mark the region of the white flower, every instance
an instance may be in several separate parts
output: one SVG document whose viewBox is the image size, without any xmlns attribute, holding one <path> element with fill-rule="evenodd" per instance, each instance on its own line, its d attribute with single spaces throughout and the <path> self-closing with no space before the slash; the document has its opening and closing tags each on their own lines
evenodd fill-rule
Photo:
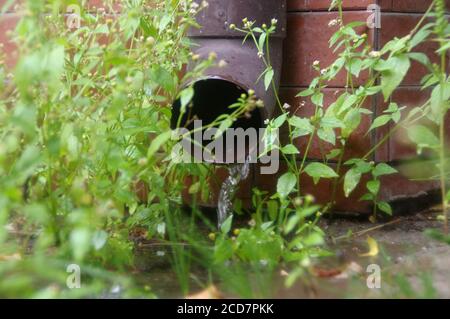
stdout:
<svg viewBox="0 0 450 319">
<path fill-rule="evenodd" d="M 369 54 L 369 56 L 373 58 L 377 58 L 381 56 L 381 53 L 378 51 L 371 51 Z"/>
<path fill-rule="evenodd" d="M 332 19 L 334 20 L 330 20 L 328 24 L 329 27 L 332 27 L 337 25 L 338 24 L 338 20 L 336 19 Z"/>
<path fill-rule="evenodd" d="M 224 60 L 220 60 L 218 64 L 218 65 L 219 68 L 223 68 L 227 66 L 227 62 Z"/>
<path fill-rule="evenodd" d="M 269 119 L 265 119 L 264 122 L 265 125 L 267 125 L 271 122 L 270 121 Z"/>
<path fill-rule="evenodd" d="M 313 66 L 317 67 L 318 66 L 320 65 L 320 61 L 316 60 L 313 62 Z"/>
<path fill-rule="evenodd" d="M 292 106 L 287 103 L 286 102 L 283 106 L 283 109 L 288 110 L 290 108 L 292 108 L 290 107 Z"/>
</svg>

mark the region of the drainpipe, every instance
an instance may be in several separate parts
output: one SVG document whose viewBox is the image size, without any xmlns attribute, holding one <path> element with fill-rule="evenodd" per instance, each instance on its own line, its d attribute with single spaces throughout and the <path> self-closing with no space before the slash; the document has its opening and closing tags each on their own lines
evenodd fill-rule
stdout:
<svg viewBox="0 0 450 319">
<path fill-rule="evenodd" d="M 246 18 L 250 21 L 256 21 L 255 25 L 260 26 L 265 23 L 270 27 L 273 17 L 278 20 L 276 33 L 272 35 L 269 43 L 271 63 L 275 72 L 274 79 L 277 89 L 279 85 L 282 61 L 282 51 L 283 41 L 286 35 L 286 0 L 208 0 L 209 6 L 200 12 L 196 19 L 201 29 L 192 28 L 187 35 L 194 43 L 194 54 L 198 54 L 202 57 L 206 57 L 212 52 L 216 52 L 218 60 L 223 60 L 227 62 L 226 67 L 216 67 L 208 69 L 202 78 L 193 83 L 187 83 L 194 86 L 194 95 L 190 112 L 191 120 L 194 115 L 199 119 L 203 121 L 203 125 L 210 123 L 220 115 L 231 111 L 227 108 L 236 102 L 242 93 L 247 93 L 250 89 L 254 90 L 257 98 L 263 100 L 265 107 L 254 110 L 251 117 L 240 119 L 234 123 L 233 128 L 263 128 L 265 119 L 269 118 L 273 115 L 276 105 L 275 96 L 272 88 L 265 90 L 263 79 L 257 80 L 266 68 L 262 60 L 258 58 L 258 53 L 253 40 L 249 39 L 243 44 L 244 35 L 238 31 L 230 29 L 230 25 L 234 24 L 239 27 L 243 25 L 242 19 Z M 173 105 L 172 127 L 175 128 L 180 112 L 181 103 L 178 99 Z M 189 121 L 186 114 L 182 121 L 182 126 Z M 246 152 L 254 151 L 255 145 L 250 145 Z M 222 159 L 216 159 L 213 163 L 220 164 Z M 239 162 L 245 154 L 238 154 Z M 188 72 L 194 65 L 187 65 Z"/>
</svg>

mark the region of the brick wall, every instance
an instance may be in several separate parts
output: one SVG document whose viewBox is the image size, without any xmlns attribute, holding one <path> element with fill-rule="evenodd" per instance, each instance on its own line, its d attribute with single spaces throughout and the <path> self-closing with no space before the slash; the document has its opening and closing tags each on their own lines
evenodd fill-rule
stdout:
<svg viewBox="0 0 450 319">
<path fill-rule="evenodd" d="M 337 12 L 328 12 L 330 0 L 288 0 L 288 36 L 285 43 L 284 67 L 282 73 L 282 85 L 280 92 L 283 100 L 296 107 L 303 101 L 294 95 L 307 86 L 316 75 L 312 67 L 313 62 L 318 59 L 324 67 L 328 65 L 336 58 L 328 47 L 328 39 L 336 30 L 332 27 L 328 27 L 328 22 L 337 17 Z M 382 7 L 382 29 L 360 28 L 359 32 L 367 34 L 374 48 L 378 48 L 394 37 L 406 35 L 418 21 L 432 0 L 344 0 L 344 17 L 345 21 L 366 21 L 370 14 L 366 8 L 375 2 Z M 420 91 L 420 80 L 427 70 L 415 63 L 402 85 L 393 95 L 392 101 L 412 108 L 425 99 L 427 92 Z M 387 177 L 383 182 L 382 196 L 386 201 L 406 196 L 417 196 L 428 190 L 438 188 L 436 183 L 414 183 L 399 175 Z M 404 159 L 412 158 L 416 155 L 414 149 L 402 143 L 405 134 L 401 132 L 375 153 L 373 160 L 377 161 L 394 162 Z M 365 136 L 371 120 L 367 119 L 350 139 L 347 150 L 347 158 L 361 156 L 385 134 L 385 130 L 380 130 L 369 136 Z M 14 44 L 9 41 L 8 30 L 14 29 L 20 15 L 14 7 L 0 17 L 0 42 L 5 47 L 7 66 L 13 66 L 18 58 Z M 364 189 L 358 189 L 350 199 L 346 199 L 340 191 L 338 206 L 338 210 L 368 211 L 369 207 L 364 203 L 357 203 L 358 196 L 364 193 Z M 330 181 L 322 181 L 317 186 L 304 177 L 305 191 L 310 191 L 320 200 L 326 202 L 331 191 Z M 325 91 L 325 105 L 329 105 L 333 100 L 336 93 L 345 89 L 345 75 L 340 73 Z M 266 189 L 273 190 L 276 184 L 277 176 L 258 176 L 255 171 L 249 181 Z M 313 145 L 310 160 L 320 159 L 323 152 L 332 149 L 330 145 L 322 145 L 317 139 Z M 365 107 L 380 113 L 387 107 L 378 96 L 367 101 Z M 422 52 L 426 52 L 432 60 L 437 60 L 434 55 L 435 45 L 430 42 L 419 48 Z M 302 116 L 311 115 L 313 106 L 305 99 L 306 105 L 297 112 Z M 101 7 L 102 0 L 89 0 L 87 8 Z M 244 199 L 250 197 L 251 184 L 247 184 L 242 191 Z M 296 142 L 300 148 L 304 148 L 305 140 L 300 139 Z M 364 74 L 362 74 L 356 85 L 364 82 Z M 116 11 L 120 9 L 120 1 L 117 1 Z M 0 7 L 7 1 L 0 0 Z M 450 11 L 450 0 L 446 3 Z"/>
<path fill-rule="evenodd" d="M 328 12 L 329 0 L 289 0 L 288 5 L 288 36 L 285 43 L 285 54 L 280 93 L 284 102 L 291 104 L 295 110 L 302 100 L 307 104 L 296 112 L 302 116 L 311 116 L 314 108 L 308 99 L 294 97 L 298 92 L 308 86 L 311 80 L 317 75 L 311 66 L 317 59 L 325 68 L 336 59 L 328 45 L 328 39 L 336 31 L 335 27 L 328 27 L 328 22 L 337 17 L 337 12 Z M 367 20 L 371 13 L 367 12 L 368 5 L 376 2 L 382 9 L 381 29 L 371 29 L 364 27 L 357 31 L 367 34 L 375 51 L 393 38 L 407 35 L 416 24 L 432 2 L 431 0 L 344 0 L 344 18 L 346 22 Z M 420 91 L 420 81 L 426 73 L 426 69 L 417 63 L 413 63 L 412 67 L 401 86 L 392 96 L 392 101 L 411 108 L 425 102 L 429 92 Z M 386 200 L 394 200 L 406 197 L 417 197 L 429 190 L 438 188 L 437 183 L 414 183 L 399 175 L 384 178 L 381 197 Z M 373 160 L 395 163 L 399 161 L 416 157 L 416 149 L 404 143 L 405 133 L 401 131 L 375 153 Z M 370 126 L 370 120 L 366 119 L 349 140 L 347 151 L 347 158 L 362 156 L 383 137 L 388 129 L 381 129 L 366 137 L 365 134 Z M 355 203 L 359 196 L 365 193 L 364 187 L 357 189 L 351 198 L 346 199 L 340 190 L 337 209 L 345 211 L 349 210 L 366 211 L 370 208 L 364 203 Z M 340 73 L 325 91 L 325 106 L 333 102 L 335 94 L 343 92 L 346 82 L 345 75 Z M 324 181 L 318 185 L 307 185 L 308 189 L 315 194 L 318 199 L 326 202 L 331 191 L 331 183 Z M 323 153 L 330 150 L 334 147 L 315 139 L 310 156 L 310 160 L 321 159 Z M 366 102 L 365 107 L 376 111 L 375 116 L 382 113 L 388 103 L 384 103 L 382 98 L 375 96 Z M 436 45 L 432 43 L 427 43 L 418 47 L 418 51 L 424 52 L 436 63 L 438 58 L 434 53 Z M 270 188 L 274 187 L 276 179 L 259 176 L 260 183 Z M 297 144 L 302 150 L 305 146 L 306 139 L 298 139 Z M 364 83 L 365 77 L 363 73 L 354 85 Z M 447 6 L 450 12 L 450 1 L 447 1 Z"/>
</svg>

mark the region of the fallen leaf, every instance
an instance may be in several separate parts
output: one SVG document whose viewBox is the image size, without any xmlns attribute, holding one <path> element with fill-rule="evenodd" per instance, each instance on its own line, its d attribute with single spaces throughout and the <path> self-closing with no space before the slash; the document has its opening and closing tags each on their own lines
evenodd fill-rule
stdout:
<svg viewBox="0 0 450 319">
<path fill-rule="evenodd" d="M 352 261 L 348 264 L 343 272 L 335 277 L 337 279 L 348 279 L 348 278 L 358 274 L 360 274 L 363 272 L 363 268 L 358 264 L 357 263 Z"/>
<path fill-rule="evenodd" d="M 218 289 L 213 285 L 212 285 L 200 292 L 192 295 L 187 296 L 186 299 L 221 299 L 222 297 L 222 295 Z"/>
<path fill-rule="evenodd" d="M 358 256 L 365 257 L 370 257 L 377 256 L 379 252 L 378 244 L 377 244 L 376 240 L 369 236 L 368 235 L 367 242 L 369 247 L 369 251 L 367 253 L 361 254 Z"/>
<path fill-rule="evenodd" d="M 343 270 L 339 269 L 326 269 L 314 267 L 312 270 L 313 275 L 320 278 L 328 278 L 335 277 L 341 274 Z"/>
</svg>

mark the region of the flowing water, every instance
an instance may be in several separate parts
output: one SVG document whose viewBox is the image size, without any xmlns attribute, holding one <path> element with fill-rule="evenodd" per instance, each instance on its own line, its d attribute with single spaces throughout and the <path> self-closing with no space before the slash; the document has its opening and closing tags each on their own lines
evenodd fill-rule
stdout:
<svg viewBox="0 0 450 319">
<path fill-rule="evenodd" d="M 232 164 L 229 165 L 228 168 L 229 175 L 223 184 L 219 196 L 217 216 L 218 214 L 218 225 L 219 230 L 225 220 L 233 213 L 233 199 L 241 181 L 245 180 L 249 176 L 251 158 L 248 156 L 244 163 Z"/>
</svg>

